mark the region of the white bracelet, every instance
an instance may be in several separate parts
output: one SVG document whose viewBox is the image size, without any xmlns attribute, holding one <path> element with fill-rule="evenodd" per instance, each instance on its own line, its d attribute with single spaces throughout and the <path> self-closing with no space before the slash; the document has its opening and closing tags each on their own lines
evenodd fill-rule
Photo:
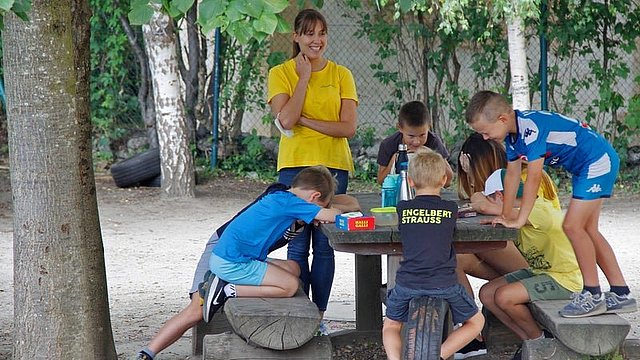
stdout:
<svg viewBox="0 0 640 360">
<path fill-rule="evenodd" d="M 280 132 L 284 135 L 288 137 L 294 136 L 293 135 L 293 131 L 291 130 L 284 129 L 284 128 L 281 123 L 279 116 L 280 116 L 280 112 L 278 112 L 274 120 L 274 123 Z"/>
</svg>

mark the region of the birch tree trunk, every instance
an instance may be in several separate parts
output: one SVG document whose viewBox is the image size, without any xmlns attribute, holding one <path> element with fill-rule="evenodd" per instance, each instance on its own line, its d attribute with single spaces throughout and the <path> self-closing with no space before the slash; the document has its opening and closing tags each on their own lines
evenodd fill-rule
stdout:
<svg viewBox="0 0 640 360">
<path fill-rule="evenodd" d="M 523 22 L 521 18 L 515 16 L 508 19 L 507 29 L 508 31 L 508 43 L 510 64 L 511 76 L 512 77 L 511 84 L 513 96 L 513 109 L 526 110 L 530 109 L 529 85 L 525 41 Z"/>
<path fill-rule="evenodd" d="M 14 211 L 14 359 L 117 359 L 110 321 L 103 247 L 97 205 L 92 159 L 89 93 L 89 26 L 90 10 L 87 0 L 34 0 L 29 15 L 30 21 L 25 22 L 6 12 L 3 39 L 4 72 L 7 96 L 10 172 Z"/>
<path fill-rule="evenodd" d="M 156 115 L 156 121 L 161 160 L 162 189 L 166 195 L 173 197 L 194 197 L 195 180 L 193 160 L 189 147 L 189 133 L 184 110 L 178 66 L 177 43 L 172 21 L 168 15 L 157 9 L 148 25 L 143 25 L 143 34 L 151 72 Z"/>
</svg>

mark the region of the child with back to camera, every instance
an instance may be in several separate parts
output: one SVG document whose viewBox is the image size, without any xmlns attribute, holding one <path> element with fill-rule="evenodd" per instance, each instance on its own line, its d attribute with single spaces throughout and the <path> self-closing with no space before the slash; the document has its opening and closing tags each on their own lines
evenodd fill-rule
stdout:
<svg viewBox="0 0 640 360">
<path fill-rule="evenodd" d="M 455 229 L 458 208 L 456 203 L 441 199 L 440 193 L 447 180 L 446 170 L 448 165 L 441 155 L 429 150 L 419 150 L 409 164 L 408 175 L 409 182 L 416 191 L 415 199 L 400 202 L 397 207 L 404 257 L 397 272 L 395 287 L 388 291 L 386 315 L 383 328 L 383 342 L 388 359 L 400 359 L 402 346 L 401 331 L 402 324 L 408 320 L 409 301 L 414 298 L 426 296 L 444 298 L 449 304 L 454 323 L 463 323 L 453 331 L 442 344 L 440 357 L 444 359 L 448 358 L 475 338 L 480 332 L 485 321 L 473 300 L 462 286 L 457 282 L 456 267 L 456 257 L 453 245 L 453 234 Z"/>
<path fill-rule="evenodd" d="M 535 203 L 544 165 L 561 166 L 572 174 L 573 193 L 562 227 L 572 244 L 583 278 L 584 287 L 559 313 L 564 317 L 584 317 L 606 313 L 632 312 L 637 310 L 636 300 L 630 296 L 630 291 L 610 245 L 597 228 L 603 199 L 611 196 L 619 165 L 619 158 L 612 146 L 602 136 L 591 129 L 586 123 L 560 114 L 544 111 L 516 111 L 503 96 L 491 91 L 480 91 L 472 97 L 465 113 L 467 123 L 486 139 L 505 142 L 508 162 L 504 188 L 504 199 L 502 215 L 494 219 L 492 223 L 514 228 L 520 228 L 525 225 Z M 514 215 L 513 209 L 523 161 L 527 163 L 528 175 L 524 188 L 520 211 Z M 598 266 L 602 269 L 610 285 L 610 291 L 603 294 L 599 285 Z"/>
<path fill-rule="evenodd" d="M 436 134 L 431 131 L 431 123 L 429 111 L 425 104 L 419 101 L 412 101 L 404 104 L 400 109 L 397 126 L 398 131 L 383 140 L 379 148 L 377 158 L 378 167 L 377 182 L 381 185 L 386 176 L 391 173 L 395 173 L 395 160 L 399 144 L 406 144 L 408 152 L 411 158 L 416 150 L 421 149 L 428 148 L 433 150 L 440 154 L 445 160 L 450 156 L 442 141 Z M 446 175 L 447 173 L 447 180 L 445 187 L 449 186 L 453 178 L 453 171 L 447 162 Z"/>
</svg>

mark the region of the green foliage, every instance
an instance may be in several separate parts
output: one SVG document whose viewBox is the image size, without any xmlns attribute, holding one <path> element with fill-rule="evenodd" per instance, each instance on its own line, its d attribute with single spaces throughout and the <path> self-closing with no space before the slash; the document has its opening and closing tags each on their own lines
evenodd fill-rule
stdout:
<svg viewBox="0 0 640 360">
<path fill-rule="evenodd" d="M 138 73 L 137 61 L 129 45 L 128 39 L 120 23 L 120 17 L 126 15 L 128 6 L 125 2 L 114 0 L 89 0 L 93 15 L 90 20 L 91 30 L 90 46 L 91 50 L 91 65 L 90 88 L 91 114 L 94 136 L 94 147 L 103 148 L 118 140 L 127 134 L 129 129 L 143 127 L 137 96 L 139 78 Z"/>
<path fill-rule="evenodd" d="M 499 84 L 503 82 L 508 57 L 506 37 L 502 26 L 493 26 L 491 13 L 484 2 L 476 1 L 465 1 L 468 6 L 464 14 L 470 26 L 455 32 L 437 31 L 438 26 L 444 21 L 435 7 L 435 2 L 428 6 L 421 2 L 416 1 L 394 2 L 395 8 L 384 7 L 391 1 L 381 1 L 379 9 L 365 8 L 360 1 L 353 0 L 346 3 L 360 15 L 356 20 L 360 28 L 355 35 L 361 38 L 365 37 L 377 47 L 376 53 L 377 59 L 369 66 L 375 71 L 374 76 L 380 83 L 391 87 L 390 96 L 382 108 L 382 113 L 390 122 L 395 123 L 400 106 L 409 99 L 421 99 L 429 108 L 432 116 L 433 130 L 439 133 L 444 131 L 445 119 L 453 120 L 447 125 L 452 136 L 459 132 L 451 130 L 466 129 L 463 113 L 470 96 L 469 90 L 459 84 L 461 70 L 459 57 L 471 47 L 472 59 L 470 67 L 478 81 L 478 87 L 493 87 L 488 84 Z"/>
<path fill-rule="evenodd" d="M 629 101 L 628 110 L 627 114 L 624 119 L 626 126 L 628 126 L 630 130 L 637 134 L 640 130 L 640 93 L 633 96 Z M 635 82 L 640 86 L 640 74 L 635 78 Z"/>
<path fill-rule="evenodd" d="M 289 4 L 289 0 L 203 0 L 199 3 L 197 23 L 205 34 L 217 28 L 236 39 L 242 44 L 247 44 L 252 40 L 262 41 L 275 32 L 291 32 L 290 25 L 279 15 Z M 178 19 L 184 16 L 189 9 L 194 5 L 194 0 L 132 0 L 131 9 L 128 15 L 131 24 L 140 25 L 148 23 L 152 17 L 155 9 L 160 8 L 173 18 Z"/>
<path fill-rule="evenodd" d="M 376 140 L 376 128 L 369 126 L 364 126 L 359 128 L 355 136 L 355 140 L 361 142 L 363 147 L 369 147 L 373 146 Z"/>
<path fill-rule="evenodd" d="M 267 73 L 263 70 L 264 60 L 267 56 L 269 46 L 254 39 L 243 45 L 236 39 L 224 35 L 223 47 L 221 56 L 225 64 L 222 69 L 220 94 L 221 122 L 223 126 L 221 130 L 221 136 L 227 141 L 232 142 L 240 133 L 242 117 L 245 112 L 254 110 L 266 112 L 266 103 L 264 99 L 263 91 Z"/>
<path fill-rule="evenodd" d="M 4 17 L 8 12 L 12 12 L 24 21 L 29 21 L 28 13 L 31 9 L 31 0 L 0 0 L 0 29 L 4 28 Z"/>
<path fill-rule="evenodd" d="M 232 172 L 237 175 L 241 175 L 245 176 L 250 173 L 256 173 L 260 179 L 274 179 L 276 176 L 275 165 L 275 161 L 269 158 L 268 154 L 254 128 L 251 133 L 242 140 L 242 144 L 243 150 L 237 154 L 224 159 L 221 164 L 221 169 Z"/>
<path fill-rule="evenodd" d="M 269 69 L 286 61 L 288 57 L 286 53 L 280 51 L 270 52 L 269 54 L 266 61 Z"/>
<path fill-rule="evenodd" d="M 616 191 L 620 190 L 624 193 L 640 193 L 640 166 L 635 166 L 633 167 L 625 167 L 621 169 L 616 183 Z"/>
<path fill-rule="evenodd" d="M 630 70 L 624 56 L 636 50 L 636 40 L 640 37 L 640 29 L 637 25 L 640 18 L 640 8 L 629 0 L 611 0 L 606 3 L 588 2 L 579 5 L 569 1 L 554 3 L 550 10 L 552 14 L 547 33 L 549 41 L 557 45 L 554 49 L 556 58 L 569 64 L 580 59 L 592 59 L 588 62 L 589 74 L 580 78 L 573 77 L 571 82 L 565 87 L 559 81 L 551 81 L 549 88 L 552 101 L 560 112 L 571 114 L 579 106 L 583 107 L 586 114 L 584 120 L 604 133 L 621 155 L 626 153 L 629 138 L 640 134 L 636 119 L 638 99 L 636 95 L 626 102 L 623 95 L 618 91 L 620 82 L 629 76 Z M 581 104 L 577 95 L 582 91 L 592 91 L 597 90 L 597 96 L 589 104 Z M 550 78 L 556 78 L 559 71 L 565 70 L 556 65 L 551 67 Z M 626 119 L 618 115 L 626 105 L 629 113 Z"/>
<path fill-rule="evenodd" d="M 377 162 L 373 159 L 368 158 L 360 163 L 356 163 L 355 168 L 354 178 L 364 182 L 376 183 L 377 177 L 378 166 Z"/>
</svg>

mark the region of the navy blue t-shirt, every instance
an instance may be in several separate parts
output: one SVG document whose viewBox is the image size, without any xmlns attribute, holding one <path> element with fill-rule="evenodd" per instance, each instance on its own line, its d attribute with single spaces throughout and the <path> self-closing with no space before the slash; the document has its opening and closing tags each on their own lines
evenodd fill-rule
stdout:
<svg viewBox="0 0 640 360">
<path fill-rule="evenodd" d="M 397 209 L 399 224 L 399 228 L 403 246 L 403 257 L 396 275 L 396 283 L 404 287 L 415 289 L 429 289 L 449 287 L 457 284 L 455 252 L 453 246 L 453 236 L 455 230 L 458 206 L 455 202 L 441 199 L 439 196 L 421 195 L 412 200 L 399 202 Z"/>
<path fill-rule="evenodd" d="M 380 145 L 377 157 L 377 164 L 381 166 L 388 166 L 394 157 L 394 156 L 398 150 L 398 145 L 402 143 L 403 139 L 403 134 L 399 131 L 396 132 L 383 140 Z M 448 159 L 449 153 L 439 136 L 429 130 L 426 142 L 424 145 L 442 155 L 444 159 Z"/>
</svg>

